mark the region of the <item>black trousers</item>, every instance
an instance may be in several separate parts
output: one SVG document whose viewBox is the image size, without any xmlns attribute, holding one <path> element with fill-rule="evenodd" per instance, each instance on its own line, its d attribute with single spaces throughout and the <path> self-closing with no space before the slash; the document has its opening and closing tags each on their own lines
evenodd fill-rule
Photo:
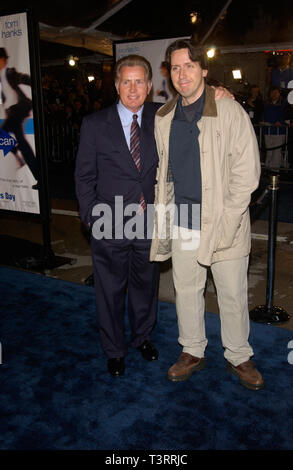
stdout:
<svg viewBox="0 0 293 470">
<path fill-rule="evenodd" d="M 140 240 L 97 240 L 92 237 L 91 245 L 94 270 L 94 279 L 99 330 L 102 347 L 108 358 L 124 357 L 127 353 L 127 344 L 125 334 L 125 319 L 126 293 L 128 301 L 127 305 L 131 332 L 130 345 L 135 348 L 141 345 L 144 340 L 149 340 L 156 322 L 157 314 L 159 274 L 159 263 L 150 263 L 149 258 L 151 240 Z"/>
</svg>

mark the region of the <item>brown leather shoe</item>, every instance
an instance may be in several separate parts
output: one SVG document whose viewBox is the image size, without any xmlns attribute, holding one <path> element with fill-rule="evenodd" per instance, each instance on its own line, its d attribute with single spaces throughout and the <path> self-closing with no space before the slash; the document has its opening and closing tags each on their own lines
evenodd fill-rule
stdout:
<svg viewBox="0 0 293 470">
<path fill-rule="evenodd" d="M 237 366 L 233 366 L 229 361 L 227 365 L 227 370 L 234 375 L 238 377 L 242 385 L 250 389 L 254 390 L 258 390 L 264 388 L 264 381 L 261 374 L 259 372 L 255 367 L 253 361 L 249 360 L 244 362 Z"/>
<path fill-rule="evenodd" d="M 194 372 L 203 369 L 205 366 L 205 358 L 201 358 L 195 357 L 187 353 L 182 352 L 178 359 L 178 361 L 169 369 L 167 377 L 170 380 L 174 382 L 183 381 L 189 379 Z"/>
</svg>

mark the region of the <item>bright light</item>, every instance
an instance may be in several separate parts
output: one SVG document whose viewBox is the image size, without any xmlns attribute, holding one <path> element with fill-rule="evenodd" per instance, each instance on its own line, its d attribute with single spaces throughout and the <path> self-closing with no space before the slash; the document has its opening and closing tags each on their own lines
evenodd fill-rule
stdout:
<svg viewBox="0 0 293 470">
<path fill-rule="evenodd" d="M 233 77 L 235 79 L 241 79 L 242 77 L 241 71 L 240 69 L 236 69 L 232 71 Z"/>
<path fill-rule="evenodd" d="M 190 15 L 190 21 L 193 25 L 194 24 L 197 22 L 198 17 L 197 14 L 198 16 L 197 12 L 191 12 Z"/>
<path fill-rule="evenodd" d="M 208 50 L 207 53 L 207 57 L 209 58 L 213 58 L 215 55 L 215 48 L 212 48 Z"/>
<path fill-rule="evenodd" d="M 88 81 L 91 82 L 95 80 L 95 77 L 91 75 L 89 76 L 88 77 Z"/>
<path fill-rule="evenodd" d="M 68 64 L 72 67 L 74 67 L 77 63 L 78 59 L 79 61 L 78 57 L 76 57 L 72 55 L 73 56 L 69 56 L 68 60 Z"/>
</svg>

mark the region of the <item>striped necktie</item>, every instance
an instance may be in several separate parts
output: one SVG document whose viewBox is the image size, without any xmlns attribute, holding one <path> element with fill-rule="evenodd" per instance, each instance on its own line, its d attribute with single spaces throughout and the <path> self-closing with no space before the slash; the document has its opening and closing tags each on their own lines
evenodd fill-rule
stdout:
<svg viewBox="0 0 293 470">
<path fill-rule="evenodd" d="M 137 121 L 137 116 L 138 115 L 134 114 L 130 132 L 130 152 L 132 156 L 134 162 L 138 170 L 139 172 L 141 168 L 140 153 L 140 130 L 139 125 Z M 140 198 L 139 203 L 139 207 L 140 205 L 138 212 L 140 215 L 146 208 L 146 204 L 143 193 L 142 192 Z"/>
</svg>

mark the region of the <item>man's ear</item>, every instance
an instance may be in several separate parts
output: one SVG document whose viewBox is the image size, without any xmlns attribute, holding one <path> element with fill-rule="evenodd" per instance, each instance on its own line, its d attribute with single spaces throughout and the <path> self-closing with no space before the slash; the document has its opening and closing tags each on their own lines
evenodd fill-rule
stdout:
<svg viewBox="0 0 293 470">
<path fill-rule="evenodd" d="M 202 72 L 202 76 L 205 77 L 207 76 L 208 72 L 208 70 L 207 69 L 203 69 Z"/>
<path fill-rule="evenodd" d="M 148 81 L 148 94 L 149 94 L 152 88 L 152 81 Z"/>
</svg>

